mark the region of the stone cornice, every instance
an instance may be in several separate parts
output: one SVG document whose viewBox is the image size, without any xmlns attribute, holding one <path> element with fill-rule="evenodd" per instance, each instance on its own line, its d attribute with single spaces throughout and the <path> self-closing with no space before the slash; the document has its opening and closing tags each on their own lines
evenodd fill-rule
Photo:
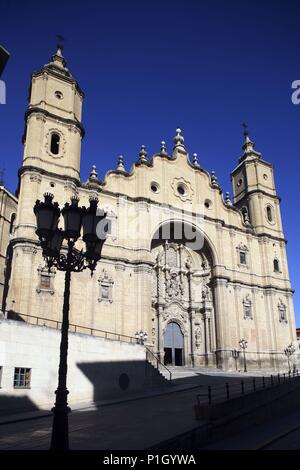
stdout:
<svg viewBox="0 0 300 470">
<path fill-rule="evenodd" d="M 290 294 L 294 294 L 295 290 L 288 288 L 284 288 L 268 284 L 269 285 L 263 285 L 255 283 L 250 283 L 240 280 L 232 280 L 230 277 L 226 276 L 212 276 L 211 281 L 212 285 L 216 286 L 217 285 L 233 285 L 242 286 L 250 288 L 255 288 L 265 290 L 272 290 L 280 292 L 285 292 Z"/>
<path fill-rule="evenodd" d="M 245 234 L 249 234 L 257 238 L 265 237 L 275 241 L 287 243 L 286 239 L 267 233 L 255 233 L 253 227 L 238 227 L 234 225 L 228 224 L 223 220 L 214 218 L 204 215 L 203 219 L 213 223 L 220 224 L 221 227 Z M 99 188 L 93 188 L 93 190 L 116 199 L 120 197 L 132 202 L 145 202 L 152 205 L 160 207 L 164 206 L 173 211 L 182 214 L 182 209 L 175 207 L 176 206 L 162 204 L 144 196 L 127 196 L 126 194 L 118 192 L 114 192 L 106 190 L 100 185 Z M 68 180 L 73 181 L 79 189 L 81 188 L 86 191 L 90 190 L 77 179 L 66 175 L 59 175 L 37 167 L 31 166 L 24 166 L 19 169 L 18 175 L 19 177 L 26 171 L 31 171 L 46 175 L 52 178 L 56 178 L 63 181 Z M 187 214 L 192 217 L 199 215 L 192 211 L 186 211 Z M 240 212 L 237 208 L 233 208 L 235 211 Z"/>
<path fill-rule="evenodd" d="M 25 122 L 26 124 L 28 118 L 33 114 L 41 114 L 47 117 L 63 122 L 64 124 L 73 125 L 78 129 L 83 140 L 85 133 L 85 131 L 82 125 L 79 121 L 71 119 L 64 118 L 55 114 L 51 113 L 48 111 L 38 107 L 32 107 L 25 112 Z M 26 133 L 24 130 L 24 134 L 22 140 L 23 145 L 26 139 Z"/>
<path fill-rule="evenodd" d="M 57 69 L 55 65 L 51 64 L 47 64 L 41 69 L 32 73 L 31 78 L 31 80 L 46 73 L 53 76 L 58 79 L 75 85 L 76 89 L 83 99 L 85 95 L 83 91 L 76 80 L 74 79 L 70 73 L 61 73 L 60 69 Z"/>
<path fill-rule="evenodd" d="M 0 186 L 0 193 L 2 192 L 4 193 L 15 202 L 18 203 L 18 201 L 17 197 L 12 194 L 5 186 Z"/>
<path fill-rule="evenodd" d="M 263 164 L 264 165 L 270 167 L 268 168 L 273 168 L 273 165 L 270 163 L 260 158 L 254 158 L 256 159 L 248 160 L 243 160 L 239 163 L 237 167 L 235 167 L 233 171 L 231 173 L 231 177 L 232 177 L 246 164 L 253 164 L 253 162 L 257 163 L 258 162 Z"/>
<path fill-rule="evenodd" d="M 281 202 L 282 198 L 276 195 L 272 194 L 260 189 L 255 189 L 248 192 L 240 199 L 239 200 L 237 204 L 239 204 L 243 203 L 245 199 L 246 199 L 253 194 L 261 194 L 263 195 L 279 201 L 279 203 Z"/>
<path fill-rule="evenodd" d="M 119 257 L 121 256 L 116 257 L 104 255 L 102 256 L 101 257 L 101 261 L 111 261 L 119 265 L 123 263 L 135 267 L 140 266 L 145 268 L 146 270 L 146 267 L 151 267 L 151 268 L 155 266 L 155 263 L 150 261 L 144 260 L 129 260 L 128 258 L 124 257 Z M 35 247 L 40 247 L 40 243 L 39 240 L 35 240 L 26 238 L 15 238 L 10 241 L 11 246 L 15 246 L 18 245 L 22 246 L 27 245 L 31 245 Z"/>
<path fill-rule="evenodd" d="M 20 168 L 18 172 L 18 177 L 27 172 L 30 172 L 39 173 L 54 179 L 56 178 L 57 179 L 65 182 L 68 181 L 72 181 L 78 188 L 80 185 L 80 180 L 76 178 L 72 177 L 68 175 L 60 175 L 56 173 L 51 172 L 42 168 L 40 168 L 30 165 L 25 165 Z M 73 169 L 76 171 L 78 170 Z"/>
</svg>

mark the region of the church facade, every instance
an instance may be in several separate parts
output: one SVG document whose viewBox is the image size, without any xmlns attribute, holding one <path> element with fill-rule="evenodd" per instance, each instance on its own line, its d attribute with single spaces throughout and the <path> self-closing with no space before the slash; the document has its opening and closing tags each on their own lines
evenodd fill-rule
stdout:
<svg viewBox="0 0 300 470">
<path fill-rule="evenodd" d="M 247 357 L 249 367 L 275 369 L 285 363 L 284 350 L 296 337 L 292 290 L 288 270 L 285 240 L 281 223 L 280 200 L 276 193 L 272 165 L 263 160 L 246 131 L 242 155 L 232 173 L 233 201 L 222 192 L 216 176 L 203 169 L 195 154 L 190 158 L 180 129 L 176 129 L 173 152 L 169 154 L 163 141 L 158 153 L 149 158 L 145 146 L 141 147 L 139 158 L 128 172 L 125 168 L 123 158 L 119 158 L 116 169 L 108 172 L 101 182 L 94 166 L 87 182 L 80 181 L 81 142 L 84 136 L 81 113 L 84 95 L 79 85 L 67 68 L 62 52 L 59 48 L 48 64 L 32 74 L 28 108 L 25 115 L 24 156 L 19 175 L 15 216 L 9 230 L 2 307 L 3 313 L 34 324 L 38 316 L 47 327 L 61 320 L 64 286 L 64 273 L 46 270 L 37 236 L 33 208 L 37 199 L 43 199 L 44 193 L 52 193 L 61 207 L 73 197 L 78 197 L 81 205 L 88 206 L 89 197 L 98 197 L 100 207 L 106 211 L 111 227 L 93 278 L 87 271 L 72 275 L 70 317 L 70 324 L 131 336 L 140 330 L 148 334 L 146 345 L 167 365 L 216 367 L 233 370 L 241 357 L 239 340 L 248 340 Z"/>
</svg>

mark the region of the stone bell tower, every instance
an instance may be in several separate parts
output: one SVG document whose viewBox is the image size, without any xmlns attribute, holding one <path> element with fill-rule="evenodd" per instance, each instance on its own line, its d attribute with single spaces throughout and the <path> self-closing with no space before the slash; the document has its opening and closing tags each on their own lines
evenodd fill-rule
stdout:
<svg viewBox="0 0 300 470">
<path fill-rule="evenodd" d="M 83 93 L 78 84 L 66 67 L 66 62 L 62 54 L 62 50 L 60 46 L 52 57 L 50 63 L 42 67 L 39 71 L 32 74 L 29 97 L 29 105 L 25 117 L 25 130 L 23 139 L 24 145 L 24 156 L 23 165 L 38 168 L 56 175 L 73 178 L 79 180 L 80 172 L 80 157 L 81 141 L 84 135 L 84 130 L 81 123 Z"/>
<path fill-rule="evenodd" d="M 237 207 L 243 212 L 245 220 L 249 221 L 251 225 L 257 234 L 270 234 L 276 237 L 283 238 L 281 217 L 279 204 L 280 200 L 276 193 L 273 170 L 273 166 L 261 158 L 261 154 L 254 149 L 254 145 L 249 137 L 247 129 L 244 133 L 245 139 L 243 146 L 243 154 L 239 160 L 239 164 L 232 173 L 231 176 L 233 186 L 234 204 Z"/>
<path fill-rule="evenodd" d="M 19 171 L 18 210 L 15 234 L 15 238 L 19 238 L 36 241 L 35 228 L 35 219 L 32 209 L 36 200 L 43 198 L 43 192 L 49 192 L 54 193 L 58 201 L 66 202 L 73 195 L 80 183 L 80 165 L 81 141 L 84 135 L 84 131 L 81 121 L 83 93 L 78 84 L 66 66 L 66 62 L 62 54 L 62 47 L 58 46 L 57 51 L 51 58 L 50 63 L 46 64 L 38 71 L 32 74 L 29 93 L 29 105 L 25 114 L 24 149 L 23 164 Z"/>
<path fill-rule="evenodd" d="M 80 165 L 81 141 L 84 135 L 84 130 L 81 123 L 83 93 L 78 84 L 66 66 L 66 62 L 62 54 L 62 47 L 58 46 L 49 63 L 45 65 L 38 71 L 32 74 L 29 93 L 29 101 L 28 108 L 25 114 L 25 129 L 23 138 L 24 148 L 24 154 L 22 166 L 19 170 L 18 205 L 14 232 L 11 241 L 10 273 L 6 281 L 9 286 L 8 297 L 4 301 L 7 310 L 28 313 L 39 310 L 43 304 L 33 303 L 43 301 L 42 296 L 32 298 L 32 282 L 39 290 L 39 281 L 38 274 L 43 262 L 36 234 L 36 223 L 33 207 L 37 199 L 43 199 L 43 194 L 47 192 L 53 193 L 57 202 L 62 205 L 77 193 L 80 183 Z M 48 302 L 48 309 L 55 308 Z"/>
</svg>

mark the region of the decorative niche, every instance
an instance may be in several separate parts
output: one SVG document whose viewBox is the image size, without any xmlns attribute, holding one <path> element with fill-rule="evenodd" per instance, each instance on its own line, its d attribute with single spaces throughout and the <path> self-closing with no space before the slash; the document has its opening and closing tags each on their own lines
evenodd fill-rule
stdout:
<svg viewBox="0 0 300 470">
<path fill-rule="evenodd" d="M 50 270 L 46 267 L 42 267 L 41 264 L 38 268 L 38 276 L 39 280 L 38 282 L 38 286 L 36 290 L 39 294 L 43 292 L 53 295 L 55 291 L 54 290 L 54 286 L 55 268 L 51 268 Z"/>
<path fill-rule="evenodd" d="M 101 302 L 107 302 L 112 303 L 113 301 L 112 294 L 112 290 L 114 282 L 113 280 L 108 274 L 105 270 L 103 270 L 103 274 L 99 279 L 98 281 L 99 285 L 99 294 L 98 301 Z"/>
</svg>

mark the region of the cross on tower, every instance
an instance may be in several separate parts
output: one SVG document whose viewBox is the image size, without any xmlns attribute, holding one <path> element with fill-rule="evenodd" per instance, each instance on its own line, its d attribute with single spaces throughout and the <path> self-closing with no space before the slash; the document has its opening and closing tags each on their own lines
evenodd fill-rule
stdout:
<svg viewBox="0 0 300 470">
<path fill-rule="evenodd" d="M 64 42 L 65 40 L 63 36 L 61 35 L 56 35 L 57 41 L 57 48 L 61 50 L 62 51 L 64 47 Z"/>
<path fill-rule="evenodd" d="M 242 127 L 244 128 L 244 135 L 248 135 L 248 125 L 246 123 L 242 123 Z"/>
<path fill-rule="evenodd" d="M 4 186 L 4 178 L 5 168 L 2 168 L 0 171 L 0 186 Z"/>
</svg>

